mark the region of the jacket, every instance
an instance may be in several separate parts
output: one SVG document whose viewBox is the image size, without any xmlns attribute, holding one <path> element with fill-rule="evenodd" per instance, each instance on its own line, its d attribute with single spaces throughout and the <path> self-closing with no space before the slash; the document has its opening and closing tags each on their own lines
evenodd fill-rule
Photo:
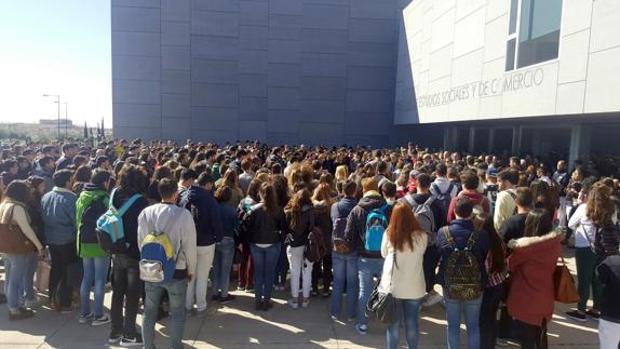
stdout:
<svg viewBox="0 0 620 349">
<path fill-rule="evenodd" d="M 620 323 L 620 297 L 617 296 L 620 295 L 620 255 L 614 255 L 606 258 L 597 268 L 599 280 L 600 280 L 602 285 L 601 310 L 601 317 L 602 319 L 616 323 Z"/>
<path fill-rule="evenodd" d="M 198 186 L 193 186 L 182 192 L 179 202 L 179 206 L 186 208 L 191 212 L 195 223 L 197 236 L 196 240 L 198 246 L 208 246 L 220 241 L 223 236 L 223 231 L 221 211 L 220 207 L 210 191 Z"/>
<path fill-rule="evenodd" d="M 479 205 L 481 206 L 485 214 L 488 215 L 490 212 L 490 206 L 488 198 L 484 195 L 480 193 L 476 192 L 471 192 L 461 191 L 458 195 L 451 200 L 450 203 L 447 216 L 447 222 L 450 223 L 456 218 L 455 210 L 457 201 L 459 197 L 465 197 L 469 198 L 472 202 L 474 206 Z"/>
<path fill-rule="evenodd" d="M 222 224 L 222 237 L 236 238 L 238 228 L 239 224 L 239 216 L 238 218 L 237 210 L 226 203 L 219 203 L 220 212 L 221 216 Z"/>
<path fill-rule="evenodd" d="M 42 213 L 45 229 L 46 242 L 51 245 L 61 245 L 75 242 L 76 238 L 76 228 L 75 224 L 76 218 L 75 214 L 77 197 L 74 193 L 64 188 L 54 187 L 53 190 L 47 193 L 42 197 L 41 204 Z"/>
<path fill-rule="evenodd" d="M 289 232 L 286 238 L 286 243 L 292 247 L 296 247 L 305 246 L 308 241 L 308 237 L 311 230 L 315 225 L 315 214 L 312 205 L 304 205 L 301 209 L 300 216 L 300 220 L 298 224 L 293 225 L 294 212 L 290 211 L 285 212 L 287 224 L 289 228 Z"/>
<path fill-rule="evenodd" d="M 278 208 L 273 216 L 269 215 L 265 208 L 263 203 L 259 203 L 252 206 L 249 212 L 241 224 L 240 228 L 241 232 L 245 235 L 250 243 L 259 244 L 274 244 L 282 241 L 284 236 L 286 236 L 289 232 L 284 212 L 282 208 Z"/>
<path fill-rule="evenodd" d="M 33 175 L 41 177 L 44 179 L 45 186 L 44 192 L 46 193 L 52 190 L 53 186 L 53 182 L 52 177 L 53 173 L 44 169 L 38 165 L 37 166 L 33 171 Z"/>
<path fill-rule="evenodd" d="M 449 226 L 449 231 L 458 249 L 463 249 L 467 244 L 471 234 L 474 230 L 474 226 L 472 221 L 468 219 L 457 219 L 452 221 Z M 480 231 L 472 251 L 478 262 L 481 275 L 481 284 L 484 288 L 488 279 L 485 266 L 485 262 L 489 247 L 488 233 L 484 231 Z M 437 235 L 437 239 L 436 244 L 439 250 L 440 256 L 438 282 L 445 287 L 445 273 L 447 260 L 454 251 L 454 247 L 447 240 L 441 228 Z"/>
<path fill-rule="evenodd" d="M 356 206 L 358 202 L 355 198 L 348 197 L 344 197 L 332 205 L 330 211 L 330 215 L 332 222 L 332 226 L 335 227 L 336 221 L 337 219 L 342 217 L 347 218 L 352 210 Z M 333 236 L 333 231 L 332 234 Z"/>
<path fill-rule="evenodd" d="M 495 228 L 498 232 L 500 230 L 502 225 L 509 217 L 513 216 L 516 212 L 516 205 L 515 200 L 512 195 L 516 195 L 515 189 L 507 189 L 509 190 L 500 191 L 497 195 L 493 216 L 493 220 Z"/>
<path fill-rule="evenodd" d="M 135 260 L 140 260 L 140 254 L 137 237 L 138 225 L 138 217 L 145 208 L 149 206 L 147 199 L 141 195 L 129 208 L 123 216 L 122 219 L 126 242 L 129 244 L 128 249 L 125 255 Z M 134 193 L 128 193 L 120 187 L 116 192 L 113 199 L 113 205 L 118 209 L 127 201 L 132 197 Z"/>
<path fill-rule="evenodd" d="M 561 252 L 561 241 L 563 234 L 559 231 L 553 231 L 541 237 L 525 237 L 510 241 L 508 245 L 512 252 L 508 259 L 508 265 L 511 275 L 511 286 L 508 294 L 507 305 L 509 314 L 518 320 L 522 322 L 536 326 L 541 326 L 544 318 L 549 322 L 552 318 L 554 306 L 554 286 L 553 275 L 558 258 Z"/>
<path fill-rule="evenodd" d="M 391 292 L 393 296 L 398 299 L 421 299 L 426 293 L 426 286 L 423 266 L 424 256 L 428 242 L 428 234 L 421 233 L 419 237 L 413 239 L 414 245 L 412 251 L 406 243 L 402 251 L 395 250 L 390 241 L 384 237 L 382 241 L 381 252 L 385 260 L 383 265 L 382 276 L 379 287 L 383 292 Z M 396 263 L 394 266 L 394 260 L 393 253 L 396 254 Z"/>
<path fill-rule="evenodd" d="M 365 193 L 356 206 L 351 211 L 347 219 L 347 224 L 345 230 L 345 239 L 354 250 L 358 251 L 360 256 L 368 258 L 382 258 L 380 253 L 374 253 L 366 251 L 364 247 L 366 238 L 365 239 L 366 229 L 366 219 L 371 210 L 379 208 L 386 204 L 385 200 L 377 191 L 370 191 Z M 391 207 L 388 207 L 386 217 L 387 215 L 388 221 L 391 214 Z"/>
<path fill-rule="evenodd" d="M 320 229 L 323 234 L 323 238 L 326 248 L 331 252 L 332 246 L 332 234 L 333 226 L 330 214 L 331 205 L 324 201 L 314 201 L 314 213 L 315 225 Z"/>
<path fill-rule="evenodd" d="M 87 183 L 84 187 L 77 200 L 76 205 L 76 221 L 77 237 L 76 241 L 78 257 L 85 258 L 102 257 L 107 255 L 105 251 L 101 248 L 97 242 L 82 242 L 81 235 L 86 234 L 89 236 L 96 236 L 96 223 L 100 216 L 106 212 L 109 204 L 109 195 L 105 190 L 91 183 Z"/>
<path fill-rule="evenodd" d="M 0 204 L 0 222 L 5 224 L 9 223 L 9 219 L 12 219 L 19 227 L 22 232 L 26 237 L 29 240 L 34 244 L 39 251 L 43 249 L 44 247 L 41 242 L 37 237 L 35 232 L 31 226 L 31 220 L 27 213 L 26 205 L 20 202 L 9 200 L 11 199 L 4 199 Z"/>
</svg>

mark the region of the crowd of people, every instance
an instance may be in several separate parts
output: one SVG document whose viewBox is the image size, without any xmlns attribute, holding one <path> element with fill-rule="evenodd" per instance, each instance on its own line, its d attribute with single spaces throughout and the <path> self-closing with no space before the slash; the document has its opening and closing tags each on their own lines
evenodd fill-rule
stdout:
<svg viewBox="0 0 620 349">
<path fill-rule="evenodd" d="M 227 145 L 114 140 L 96 145 L 67 143 L 3 145 L 1 155 L 0 248 L 6 279 L 0 301 L 8 303 L 9 320 L 21 320 L 35 316 L 39 302 L 33 283 L 40 259 L 51 259 L 48 291 L 47 306 L 59 312 L 71 312 L 79 305 L 79 323 L 99 326 L 111 323 L 108 340 L 112 345 L 154 347 L 155 323 L 169 315 L 171 348 L 181 348 L 187 313 L 203 317 L 214 303 L 235 303 L 232 287 L 254 294 L 256 312 L 270 311 L 274 291 L 290 291 L 287 307 L 300 310 L 309 307 L 314 297 L 331 297 L 329 315 L 332 320 L 350 323 L 361 336 L 367 334 L 373 313 L 368 304 L 374 293 L 392 296 L 395 313 L 386 330 L 386 348 L 398 348 L 403 327 L 408 348 L 418 348 L 420 308 L 444 304 L 447 323 L 447 348 L 460 348 L 460 327 L 466 324 L 468 348 L 494 348 L 510 339 L 525 348 L 547 348 L 546 325 L 552 320 L 555 298 L 554 272 L 563 252 L 576 255 L 579 300 L 574 310 L 565 314 L 576 321 L 598 321 L 601 349 L 617 349 L 620 342 L 620 261 L 618 241 L 619 179 L 598 176 L 592 167 L 578 162 L 571 170 L 562 159 L 552 166 L 532 157 L 477 156 L 433 151 L 414 146 L 386 149 L 289 146 L 271 147 L 254 141 Z M 105 314 L 103 302 L 108 281 L 112 290 L 111 314 Z M 145 317 L 139 332 L 136 317 L 141 308 Z"/>
</svg>

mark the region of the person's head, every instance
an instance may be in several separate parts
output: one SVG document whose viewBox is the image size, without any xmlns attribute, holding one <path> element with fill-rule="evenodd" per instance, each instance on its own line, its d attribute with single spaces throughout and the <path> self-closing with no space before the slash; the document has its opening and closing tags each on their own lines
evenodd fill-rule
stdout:
<svg viewBox="0 0 620 349">
<path fill-rule="evenodd" d="M 545 209 L 541 209 L 537 208 L 532 210 L 528 212 L 525 223 L 524 236 L 527 237 L 542 236 L 547 234 L 553 229 L 553 225 L 552 221 L 551 216 Z"/>
<path fill-rule="evenodd" d="M 517 171 L 510 169 L 509 169 L 501 171 L 498 175 L 498 180 L 499 190 L 501 191 L 505 190 L 510 189 L 517 185 L 519 180 L 519 175 Z"/>
<path fill-rule="evenodd" d="M 191 187 L 194 183 L 198 176 L 194 170 L 188 168 L 184 168 L 181 172 L 179 178 L 179 185 L 183 187 L 187 188 Z"/>
<path fill-rule="evenodd" d="M 94 168 L 100 168 L 106 170 L 110 170 L 111 168 L 109 160 L 110 159 L 106 156 L 97 156 L 95 160 Z"/>
<path fill-rule="evenodd" d="M 462 196 L 457 198 L 455 209 L 455 213 L 457 218 L 462 219 L 470 219 L 472 215 L 473 209 L 473 203 L 469 198 L 465 196 Z"/>
<path fill-rule="evenodd" d="M 356 196 L 357 192 L 357 185 L 355 181 L 351 180 L 347 180 L 342 186 L 342 190 L 345 197 L 349 198 L 353 198 Z"/>
<path fill-rule="evenodd" d="M 345 181 L 347 180 L 348 176 L 348 169 L 346 165 L 339 165 L 336 169 L 335 173 L 335 177 L 338 182 Z"/>
<path fill-rule="evenodd" d="M 159 181 L 158 186 L 158 191 L 162 199 L 162 202 L 174 203 L 177 201 L 178 193 L 178 185 L 173 180 L 168 178 L 164 178 Z"/>
<path fill-rule="evenodd" d="M 146 174 L 142 170 L 139 166 L 127 163 L 120 169 L 118 176 L 118 182 L 117 186 L 128 195 L 132 195 L 138 193 L 145 193 L 148 183 Z"/>
<path fill-rule="evenodd" d="M 291 221 L 290 224 L 292 228 L 296 227 L 300 224 L 301 220 L 301 214 L 304 209 L 312 206 L 312 200 L 310 191 L 304 188 L 297 191 L 289 201 L 285 209 Z"/>
<path fill-rule="evenodd" d="M 556 168 L 558 172 L 566 172 L 567 168 L 567 164 L 565 160 L 559 160 L 557 163 Z"/>
<path fill-rule="evenodd" d="M 3 200 L 9 199 L 11 200 L 20 202 L 26 204 L 30 202 L 32 198 L 32 190 L 30 186 L 27 181 L 23 180 L 13 180 L 7 187 L 4 193 Z"/>
<path fill-rule="evenodd" d="M 96 186 L 101 188 L 107 191 L 108 190 L 111 177 L 111 173 L 108 171 L 101 169 L 96 169 L 92 174 L 91 179 L 90 177 L 90 182 Z"/>
<path fill-rule="evenodd" d="M 241 168 L 243 171 L 244 172 L 250 172 L 252 167 L 252 162 L 251 160 L 246 158 L 241 163 Z"/>
<path fill-rule="evenodd" d="M 267 212 L 270 216 L 274 217 L 277 211 L 278 207 L 277 197 L 275 189 L 270 183 L 264 182 L 266 183 L 262 183 L 259 193 L 260 198 Z"/>
<path fill-rule="evenodd" d="M 55 172 L 52 178 L 54 186 L 61 188 L 70 189 L 72 185 L 72 181 L 73 173 L 71 170 L 64 169 L 59 171 Z"/>
<path fill-rule="evenodd" d="M 207 172 L 203 172 L 198 177 L 197 181 L 197 185 L 204 189 L 208 191 L 212 191 L 214 184 L 214 180 L 213 176 L 209 173 Z"/>
<path fill-rule="evenodd" d="M 527 210 L 533 206 L 533 200 L 534 202 L 533 194 L 530 188 L 526 187 L 520 187 L 516 189 L 516 195 L 515 202 L 518 208 L 522 210 Z"/>
<path fill-rule="evenodd" d="M 40 168 L 46 171 L 54 171 L 55 165 L 54 158 L 50 156 L 44 156 L 38 160 L 38 164 Z"/>
<path fill-rule="evenodd" d="M 387 237 L 395 250 L 402 251 L 408 246 L 409 250 L 414 250 L 414 238 L 420 237 L 423 233 L 419 223 L 416 219 L 411 208 L 407 205 L 398 202 L 393 208 L 389 224 L 386 230 Z"/>
<path fill-rule="evenodd" d="M 446 177 L 447 175 L 447 166 L 443 163 L 439 163 L 435 168 L 435 173 L 437 177 Z"/>
<path fill-rule="evenodd" d="M 429 193 L 430 188 L 432 181 L 432 180 L 431 176 L 425 173 L 421 173 L 417 175 L 416 180 L 416 188 L 418 193 L 421 194 L 425 194 Z"/>
<path fill-rule="evenodd" d="M 382 196 L 386 199 L 390 199 L 395 198 L 397 189 L 396 184 L 390 181 L 386 181 L 382 184 L 381 189 Z"/>
<path fill-rule="evenodd" d="M 89 182 L 92 174 L 92 171 L 90 167 L 86 165 L 81 165 L 83 166 L 78 167 L 74 174 L 73 182 Z"/>
<path fill-rule="evenodd" d="M 3 169 L 9 173 L 13 175 L 17 174 L 18 170 L 19 170 L 19 166 L 17 161 L 12 159 L 8 159 L 3 162 Z"/>
<path fill-rule="evenodd" d="M 361 182 L 362 186 L 363 193 L 366 193 L 370 191 L 377 191 L 378 189 L 378 184 L 376 180 L 374 178 L 370 177 L 365 177 L 367 178 L 363 178 Z"/>
<path fill-rule="evenodd" d="M 78 149 L 76 145 L 74 144 L 64 144 L 62 147 L 62 151 L 65 156 L 66 157 L 71 158 L 76 155 Z"/>
<path fill-rule="evenodd" d="M 258 179 L 253 179 L 248 187 L 247 196 L 251 198 L 253 200 L 257 202 L 260 201 L 259 191 L 260 191 L 261 186 L 264 182 Z"/>
<path fill-rule="evenodd" d="M 461 182 L 466 190 L 470 190 L 474 191 L 478 188 L 479 182 L 479 178 L 476 173 L 472 170 L 466 170 L 460 175 Z"/>
<path fill-rule="evenodd" d="M 33 194 L 40 196 L 44 195 L 45 191 L 45 180 L 43 177 L 37 176 L 31 176 L 27 179 L 30 184 L 33 190 Z"/>
<path fill-rule="evenodd" d="M 227 186 L 222 186 L 216 190 L 214 197 L 220 203 L 226 203 L 230 201 L 233 195 L 233 192 L 231 188 Z"/>
<path fill-rule="evenodd" d="M 612 221 L 612 217 L 615 211 L 615 205 L 611 197 L 613 190 L 602 182 L 597 182 L 592 187 L 588 195 L 587 208 L 587 217 L 591 219 L 595 225 L 601 226 L 608 224 Z"/>
<path fill-rule="evenodd" d="M 485 178 L 488 183 L 492 183 L 493 184 L 497 183 L 497 179 L 498 173 L 497 169 L 493 167 L 491 167 L 486 170 Z"/>
<path fill-rule="evenodd" d="M 238 175 L 236 171 L 232 170 L 229 169 L 224 175 L 222 180 L 223 184 L 223 185 L 228 186 L 234 189 L 238 188 Z"/>
</svg>

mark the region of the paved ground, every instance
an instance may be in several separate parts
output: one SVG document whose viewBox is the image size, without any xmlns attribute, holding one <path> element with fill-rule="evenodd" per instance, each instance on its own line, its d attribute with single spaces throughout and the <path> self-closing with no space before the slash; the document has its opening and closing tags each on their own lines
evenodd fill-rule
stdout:
<svg viewBox="0 0 620 349">
<path fill-rule="evenodd" d="M 380 324 L 372 324 L 368 336 L 358 336 L 351 325 L 331 321 L 327 314 L 328 301 L 323 299 L 313 300 L 309 308 L 293 310 L 284 305 L 286 294 L 281 293 L 277 294 L 277 305 L 269 312 L 254 312 L 252 295 L 241 292 L 234 292 L 239 297 L 227 306 L 211 308 L 209 315 L 203 318 L 190 317 L 186 323 L 185 340 L 186 348 L 252 348 L 256 347 L 273 348 L 317 349 L 322 348 L 384 348 L 384 330 Z M 106 341 L 109 331 L 109 325 L 98 327 L 77 324 L 78 313 L 66 314 L 59 314 L 40 307 L 35 318 L 16 322 L 8 322 L 6 306 L 0 306 L 0 348 L 108 348 Z M 598 348 L 596 323 L 576 324 L 562 315 L 566 309 L 565 305 L 556 304 L 556 313 L 549 329 L 550 348 Z M 445 348 L 446 324 L 442 306 L 436 306 L 421 313 L 421 348 Z M 167 348 L 167 321 L 158 327 L 159 335 L 159 348 Z M 573 258 L 568 260 L 574 272 Z M 110 294 L 106 298 L 106 306 L 110 304 Z M 141 317 L 137 320 L 141 323 Z"/>
</svg>

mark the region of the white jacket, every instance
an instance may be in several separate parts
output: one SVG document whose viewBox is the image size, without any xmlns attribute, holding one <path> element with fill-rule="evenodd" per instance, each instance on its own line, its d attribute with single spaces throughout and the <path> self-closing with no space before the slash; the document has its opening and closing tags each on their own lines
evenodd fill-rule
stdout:
<svg viewBox="0 0 620 349">
<path fill-rule="evenodd" d="M 387 293 L 391 292 L 393 296 L 398 299 L 421 299 L 426 293 L 426 287 L 423 266 L 423 258 L 428 242 L 428 235 L 423 233 L 418 237 L 414 239 L 414 245 L 413 252 L 406 243 L 403 251 L 395 251 L 385 234 L 382 241 L 381 252 L 385 260 L 383 267 L 381 282 L 379 286 L 379 291 Z M 396 267 L 393 262 L 394 262 L 393 253 L 396 253 Z M 390 274 L 392 277 L 390 286 Z"/>
</svg>

